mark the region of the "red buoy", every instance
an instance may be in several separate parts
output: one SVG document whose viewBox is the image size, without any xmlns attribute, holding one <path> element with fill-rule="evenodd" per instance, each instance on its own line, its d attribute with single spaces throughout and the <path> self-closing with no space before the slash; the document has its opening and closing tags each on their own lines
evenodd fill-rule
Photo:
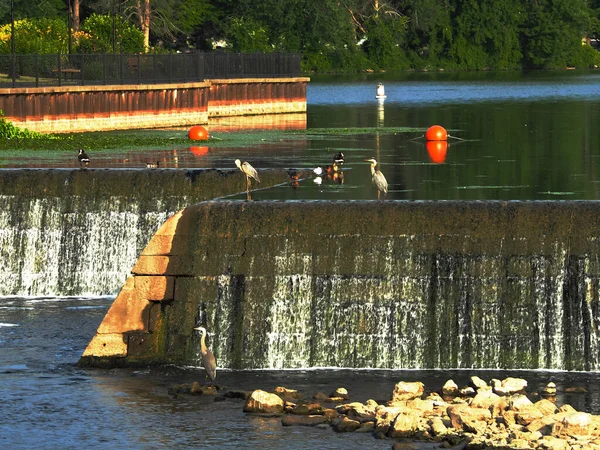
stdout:
<svg viewBox="0 0 600 450">
<path fill-rule="evenodd" d="M 425 136 L 427 141 L 446 141 L 448 137 L 447 131 L 442 126 L 436 125 L 432 125 L 427 131 Z"/>
<path fill-rule="evenodd" d="M 205 146 L 192 146 L 188 149 L 190 149 L 191 153 L 195 155 L 196 156 L 204 156 L 208 153 L 209 149 L 209 147 Z"/>
<path fill-rule="evenodd" d="M 209 139 L 209 135 L 208 131 L 205 127 L 197 125 L 198 126 L 192 126 L 189 131 L 188 134 L 189 139 L 194 140 L 207 140 Z"/>
<path fill-rule="evenodd" d="M 444 140 L 431 140 L 426 142 L 426 147 L 430 158 L 433 163 L 437 163 L 439 164 L 444 163 L 447 151 L 448 146 L 448 142 Z"/>
</svg>

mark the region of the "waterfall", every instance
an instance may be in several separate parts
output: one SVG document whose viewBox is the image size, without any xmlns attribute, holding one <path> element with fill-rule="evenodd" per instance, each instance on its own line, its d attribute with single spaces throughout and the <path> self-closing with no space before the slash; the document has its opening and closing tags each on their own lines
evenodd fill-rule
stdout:
<svg viewBox="0 0 600 450">
<path fill-rule="evenodd" d="M 596 252 L 598 230 L 592 227 L 573 234 L 570 219 L 579 214 L 583 222 L 593 224 L 600 211 L 594 203 L 435 203 L 388 202 L 375 205 L 361 202 L 273 204 L 262 202 L 239 205 L 225 202 L 196 205 L 186 218 L 202 230 L 190 254 L 197 263 L 193 277 L 199 284 L 194 294 L 203 297 L 206 324 L 213 330 L 214 348 L 222 368 L 270 368 L 337 367 L 429 369 L 461 368 L 516 369 L 600 370 L 600 258 Z M 360 217 L 369 215 L 364 211 L 376 207 L 386 211 L 386 218 L 378 225 L 362 228 Z M 313 224 L 325 216 L 322 208 L 328 208 L 332 221 Z M 215 240 L 208 229 L 226 223 L 225 229 L 212 230 L 221 238 Z M 458 224 L 452 210 L 471 225 Z M 438 209 L 446 211 L 444 216 L 434 217 Z M 196 301 L 185 296 L 179 302 Z"/>
<path fill-rule="evenodd" d="M 67 198 L 47 197 L 37 198 L 0 195 L 0 244 L 2 251 L 0 262 L 0 296 L 49 296 L 108 295 L 116 293 L 129 273 L 141 250 L 159 226 L 174 212 L 158 205 L 158 210 L 141 212 L 137 204 L 121 197 L 110 197 L 96 201 L 91 205 L 83 198 Z"/>
</svg>

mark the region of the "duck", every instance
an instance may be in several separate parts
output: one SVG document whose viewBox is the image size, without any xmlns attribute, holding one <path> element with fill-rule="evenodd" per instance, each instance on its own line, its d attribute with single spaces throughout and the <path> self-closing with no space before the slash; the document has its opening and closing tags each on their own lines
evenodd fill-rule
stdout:
<svg viewBox="0 0 600 450">
<path fill-rule="evenodd" d="M 80 166 L 81 169 L 87 169 L 89 165 L 90 160 L 87 154 L 84 149 L 80 148 L 78 151 L 78 159 Z"/>
<path fill-rule="evenodd" d="M 157 162 L 147 162 L 146 165 L 147 168 L 159 168 L 159 161 L 155 161 Z"/>
<path fill-rule="evenodd" d="M 333 157 L 332 165 L 328 165 L 324 167 L 317 167 L 312 170 L 316 175 L 320 176 L 324 174 L 328 174 L 330 175 L 339 171 L 341 166 L 344 162 L 344 156 L 342 152 L 337 152 Z"/>
</svg>

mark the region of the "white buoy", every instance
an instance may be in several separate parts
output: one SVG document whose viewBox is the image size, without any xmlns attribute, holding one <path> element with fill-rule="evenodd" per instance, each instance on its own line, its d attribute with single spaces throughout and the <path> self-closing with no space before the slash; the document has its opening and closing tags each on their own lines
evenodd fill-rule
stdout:
<svg viewBox="0 0 600 450">
<path fill-rule="evenodd" d="M 380 82 L 377 86 L 377 91 L 376 98 L 382 100 L 380 99 L 384 99 L 388 96 L 385 95 L 385 89 L 383 83 Z"/>
</svg>

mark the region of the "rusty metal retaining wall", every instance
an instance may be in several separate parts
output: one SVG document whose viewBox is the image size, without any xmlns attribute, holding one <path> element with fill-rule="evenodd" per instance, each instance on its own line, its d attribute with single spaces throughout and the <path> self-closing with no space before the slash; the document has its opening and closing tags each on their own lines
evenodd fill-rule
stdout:
<svg viewBox="0 0 600 450">
<path fill-rule="evenodd" d="M 257 79 L 213 80 L 195 83 L 151 85 L 97 86 L 65 86 L 61 87 L 0 89 L 0 107 L 7 119 L 17 126 L 44 133 L 57 133 L 179 126 L 207 124 L 210 117 L 306 112 L 306 84 L 309 78 L 264 78 Z"/>
</svg>

